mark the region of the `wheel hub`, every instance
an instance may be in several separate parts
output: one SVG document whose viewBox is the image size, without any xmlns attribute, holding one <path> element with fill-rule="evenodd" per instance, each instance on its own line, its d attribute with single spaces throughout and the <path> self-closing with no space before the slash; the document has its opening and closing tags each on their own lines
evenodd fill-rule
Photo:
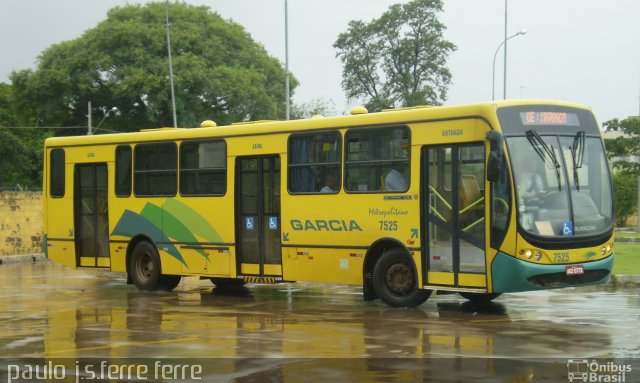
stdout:
<svg viewBox="0 0 640 383">
<path fill-rule="evenodd" d="M 400 263 L 396 263 L 391 266 L 387 271 L 385 278 L 386 284 L 391 291 L 396 294 L 401 295 L 408 293 L 413 288 L 414 282 L 413 274 L 410 268 L 406 264 Z"/>
</svg>

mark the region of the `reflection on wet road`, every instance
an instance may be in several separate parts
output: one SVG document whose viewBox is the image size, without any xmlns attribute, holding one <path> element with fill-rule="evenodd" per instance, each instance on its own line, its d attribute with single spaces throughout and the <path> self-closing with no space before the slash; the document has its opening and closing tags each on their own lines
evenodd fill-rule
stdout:
<svg viewBox="0 0 640 383">
<path fill-rule="evenodd" d="M 417 309 L 392 309 L 379 302 L 362 302 L 359 287 L 304 283 L 273 285 L 252 285 L 247 288 L 217 289 L 208 280 L 186 279 L 174 292 L 146 293 L 126 284 L 124 275 L 98 271 L 71 270 L 54 263 L 0 265 L 0 348 L 3 357 L 51 359 L 64 358 L 233 358 L 234 365 L 217 372 L 235 381 L 274 373 L 283 382 L 286 374 L 304 374 L 311 370 L 329 372 L 341 363 L 348 369 L 372 370 L 371 364 L 379 363 L 371 380 L 387 376 L 385 363 L 412 375 L 411 363 L 419 358 L 422 377 L 430 371 L 451 371 L 452 382 L 499 374 L 500 367 L 507 369 L 509 376 L 524 380 L 550 373 L 546 368 L 535 368 L 538 359 L 557 358 L 558 370 L 566 372 L 566 358 L 640 358 L 640 331 L 637 325 L 640 314 L 640 300 L 636 289 L 608 291 L 604 288 L 572 289 L 504 295 L 491 305 L 475 306 L 456 295 L 437 295 Z M 288 358 L 288 370 L 272 366 L 283 364 L 281 358 Z M 294 363 L 291 358 L 306 358 Z"/>
</svg>

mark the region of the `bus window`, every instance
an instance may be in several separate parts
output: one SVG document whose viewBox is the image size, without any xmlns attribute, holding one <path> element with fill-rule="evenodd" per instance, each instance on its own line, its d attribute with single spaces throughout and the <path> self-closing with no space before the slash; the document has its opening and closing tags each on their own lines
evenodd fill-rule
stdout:
<svg viewBox="0 0 640 383">
<path fill-rule="evenodd" d="M 59 198 L 64 196 L 65 192 L 65 153 L 63 149 L 53 149 L 50 154 L 50 193 L 51 197 Z"/>
<path fill-rule="evenodd" d="M 115 177 L 116 181 L 115 190 L 116 196 L 121 197 L 129 197 L 131 194 L 131 187 L 132 183 L 131 179 L 132 163 L 132 158 L 131 147 L 128 145 L 121 145 L 116 148 L 115 171 Z"/>
<path fill-rule="evenodd" d="M 368 130 L 353 130 L 348 132 L 346 136 L 345 189 L 351 192 L 367 192 L 390 191 L 403 192 L 408 190 L 410 173 L 409 164 L 409 150 L 410 146 L 409 131 L 407 127 L 394 127 Z"/>
<path fill-rule="evenodd" d="M 292 135 L 289 141 L 289 165 L 288 186 L 291 194 L 304 193 L 337 193 L 340 189 L 341 138 L 338 131 L 309 135 Z"/>
<path fill-rule="evenodd" d="M 185 142 L 180 145 L 180 193 L 187 196 L 208 195 L 223 195 L 226 191 L 226 143 L 223 141 L 203 141 L 199 142 Z"/>
<path fill-rule="evenodd" d="M 177 154 L 176 143 L 166 143 L 140 144 L 135 146 L 134 168 L 135 166 L 134 179 L 134 191 L 136 196 L 175 196 L 177 189 Z"/>
</svg>

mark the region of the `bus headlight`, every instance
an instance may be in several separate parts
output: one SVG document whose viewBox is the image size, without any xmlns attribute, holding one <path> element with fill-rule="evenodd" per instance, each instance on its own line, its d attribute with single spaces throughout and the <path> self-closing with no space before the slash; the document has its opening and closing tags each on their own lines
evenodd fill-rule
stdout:
<svg viewBox="0 0 640 383">
<path fill-rule="evenodd" d="M 537 252 L 536 252 L 535 256 L 535 260 L 538 261 L 540 261 L 542 257 L 542 255 L 540 251 L 539 251 Z"/>
<path fill-rule="evenodd" d="M 527 249 L 528 250 L 523 250 L 522 252 L 524 256 L 528 259 L 531 259 L 532 255 L 532 251 Z"/>
</svg>

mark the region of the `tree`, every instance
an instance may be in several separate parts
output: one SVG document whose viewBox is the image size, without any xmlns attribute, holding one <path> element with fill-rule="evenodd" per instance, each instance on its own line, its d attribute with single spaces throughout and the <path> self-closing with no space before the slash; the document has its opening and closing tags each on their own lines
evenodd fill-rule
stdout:
<svg viewBox="0 0 640 383">
<path fill-rule="evenodd" d="M 628 176 L 640 176 L 640 163 L 633 162 L 626 160 L 631 156 L 636 156 L 640 155 L 640 116 L 631 116 L 622 120 L 616 118 L 608 121 L 603 124 L 607 132 L 614 131 L 622 132 L 622 135 L 614 139 L 606 139 L 605 141 L 607 152 L 609 159 L 614 159 L 613 166 L 615 169 Z"/>
<path fill-rule="evenodd" d="M 634 214 L 637 208 L 637 181 L 635 177 L 630 177 L 621 173 L 613 175 L 612 179 L 614 192 L 614 214 L 617 227 L 624 227 L 627 219 Z"/>
<path fill-rule="evenodd" d="M 337 115 L 336 111 L 335 104 L 331 99 L 327 101 L 322 99 L 314 99 L 307 103 L 297 104 L 292 104 L 291 111 L 291 116 L 290 116 L 292 120 L 299 119 L 303 119 L 310 118 L 317 115 L 326 116 L 324 117 Z"/>
<path fill-rule="evenodd" d="M 202 120 L 212 119 L 221 124 L 245 120 L 278 118 L 284 114 L 285 93 L 284 88 L 285 71 L 279 61 L 269 55 L 239 24 L 224 20 L 204 6 L 193 6 L 182 3 L 152 3 L 144 6 L 137 5 L 112 8 L 105 20 L 76 39 L 51 46 L 40 55 L 37 69 L 13 73 L 12 80 L 20 108 L 35 116 L 38 124 L 69 126 L 87 126 L 87 102 L 92 101 L 94 121 L 99 121 L 114 107 L 118 109 L 100 127 L 121 131 L 133 131 L 149 127 L 172 126 L 172 117 L 166 36 L 165 11 L 168 7 L 170 24 L 178 125 L 185 127 L 197 127 Z M 296 87 L 296 80 L 292 78 L 292 88 Z M 74 134 L 84 133 L 84 129 Z"/>
<path fill-rule="evenodd" d="M 640 153 L 640 116 L 631 116 L 623 120 L 615 119 L 607 121 L 603 124 L 607 132 L 614 131 L 622 132 L 622 135 L 613 139 L 605 139 L 605 143 L 609 159 L 613 161 L 612 165 L 614 169 L 615 173 L 612 178 L 614 195 L 614 211 L 617 226 L 624 226 L 626 219 L 636 211 L 638 206 L 637 195 L 637 179 L 640 175 L 640 163 L 629 161 L 630 157 L 638 156 Z"/>
<path fill-rule="evenodd" d="M 447 90 L 451 80 L 451 74 L 445 63 L 449 54 L 456 49 L 455 45 L 445 40 L 443 34 L 445 27 L 437 18 L 436 13 L 443 10 L 442 0 L 415 0 L 408 3 L 392 5 L 381 17 L 368 23 L 361 21 L 350 21 L 348 31 L 339 35 L 334 45 L 337 50 L 336 56 L 343 63 L 342 84 L 348 99 L 363 99 L 367 108 L 371 110 L 401 106 L 412 106 L 424 104 L 441 105 L 446 99 Z"/>
<path fill-rule="evenodd" d="M 0 82 L 0 187 L 14 187 L 18 185 L 38 188 L 41 184 L 42 162 L 43 142 L 46 135 L 40 131 L 22 128 L 14 129 L 21 122 L 20 115 L 15 107 L 11 85 Z"/>
</svg>

